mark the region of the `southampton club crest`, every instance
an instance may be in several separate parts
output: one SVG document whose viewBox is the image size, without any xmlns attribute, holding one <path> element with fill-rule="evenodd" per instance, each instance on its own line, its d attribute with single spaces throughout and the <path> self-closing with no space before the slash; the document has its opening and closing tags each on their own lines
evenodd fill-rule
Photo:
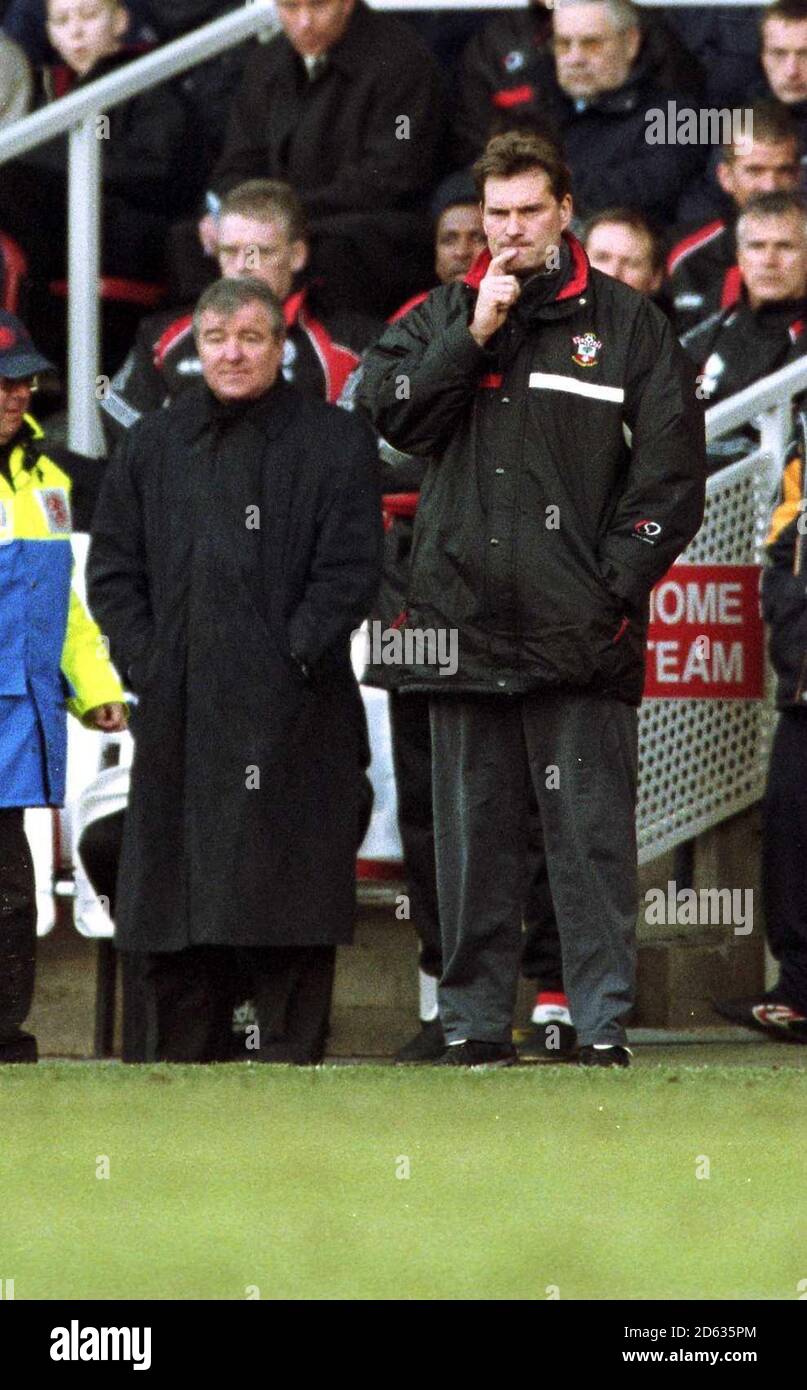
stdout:
<svg viewBox="0 0 807 1390">
<path fill-rule="evenodd" d="M 591 331 L 581 335 L 575 336 L 572 341 L 578 350 L 572 355 L 572 360 L 581 367 L 591 367 L 598 364 L 598 354 L 603 345 Z"/>
</svg>

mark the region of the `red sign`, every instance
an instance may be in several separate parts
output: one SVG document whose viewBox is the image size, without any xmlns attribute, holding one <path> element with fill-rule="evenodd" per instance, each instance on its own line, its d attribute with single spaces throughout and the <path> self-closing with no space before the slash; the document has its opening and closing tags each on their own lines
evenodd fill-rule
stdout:
<svg viewBox="0 0 807 1390">
<path fill-rule="evenodd" d="M 764 633 L 759 600 L 759 565 L 674 565 L 651 593 L 644 694 L 645 698 L 731 699 L 762 700 L 764 693 Z"/>
</svg>

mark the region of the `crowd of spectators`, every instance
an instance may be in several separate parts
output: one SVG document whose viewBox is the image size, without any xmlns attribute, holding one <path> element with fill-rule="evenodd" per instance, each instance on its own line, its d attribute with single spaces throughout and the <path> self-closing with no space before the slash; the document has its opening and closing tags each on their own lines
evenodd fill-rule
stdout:
<svg viewBox="0 0 807 1390">
<path fill-rule="evenodd" d="M 595 263 L 668 302 L 679 334 L 735 303 L 743 292 L 735 245 L 734 219 L 752 196 L 802 186 L 807 112 L 807 7 L 802 0 L 781 0 L 765 11 L 752 7 L 640 10 L 625 0 L 564 0 L 489 15 L 471 10 L 422 16 L 374 11 L 361 0 L 278 0 L 279 32 L 267 41 L 246 43 L 113 109 L 104 135 L 102 271 L 109 283 L 134 282 L 141 290 L 128 295 L 127 342 L 107 330 L 104 368 L 118 370 L 134 339 L 138 316 L 151 307 L 177 318 L 216 275 L 221 199 L 246 182 L 267 179 L 290 184 L 305 217 L 306 271 L 295 268 L 293 290 L 315 281 L 331 307 L 382 321 L 431 282 L 431 206 L 478 157 L 488 137 L 504 128 L 533 128 L 559 142 L 573 175 L 575 231 L 597 220 Z M 119 68 L 151 48 L 239 7 L 217 0 L 12 0 L 2 7 L 0 114 L 5 123 Z M 0 167 L 0 229 L 20 247 L 28 263 L 27 321 L 51 355 L 64 362 L 63 306 L 65 265 L 66 139 L 58 139 Z M 629 280 L 628 258 L 609 243 L 652 239 L 654 268 L 649 277 Z M 672 113 L 709 111 L 720 117 L 694 139 L 677 135 Z M 672 124 L 662 141 L 649 138 L 649 125 L 660 111 Z M 667 282 L 657 283 L 659 245 L 669 254 Z"/>
</svg>

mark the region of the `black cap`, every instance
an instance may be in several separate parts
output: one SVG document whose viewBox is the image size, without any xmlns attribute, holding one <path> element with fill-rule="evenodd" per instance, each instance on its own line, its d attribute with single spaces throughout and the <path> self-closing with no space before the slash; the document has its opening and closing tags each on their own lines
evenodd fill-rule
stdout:
<svg viewBox="0 0 807 1390">
<path fill-rule="evenodd" d="M 25 378 L 40 372 L 55 370 L 53 366 L 35 347 L 29 333 L 21 321 L 9 311 L 0 310 L 0 377 L 15 379 Z"/>
<path fill-rule="evenodd" d="M 472 204 L 478 207 L 480 198 L 470 171 L 460 171 L 445 178 L 438 187 L 431 200 L 430 211 L 435 223 L 449 207 Z"/>
</svg>

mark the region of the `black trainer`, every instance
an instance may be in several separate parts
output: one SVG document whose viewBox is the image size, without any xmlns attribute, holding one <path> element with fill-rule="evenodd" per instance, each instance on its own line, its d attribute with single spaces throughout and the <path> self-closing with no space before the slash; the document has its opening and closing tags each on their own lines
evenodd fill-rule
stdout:
<svg viewBox="0 0 807 1390">
<path fill-rule="evenodd" d="M 616 1045 L 599 1046 L 589 1045 L 580 1048 L 578 1059 L 580 1065 L 584 1066 L 617 1067 L 628 1067 L 631 1062 L 632 1054 L 627 1047 Z"/>
<path fill-rule="evenodd" d="M 527 1028 L 517 1034 L 519 1054 L 525 1060 L 545 1062 L 568 1062 L 576 1059 L 577 1043 L 577 1034 L 572 1024 L 559 1021 L 543 1023 L 536 1023 L 531 1021 Z"/>
<path fill-rule="evenodd" d="M 412 1064 L 436 1062 L 445 1053 L 446 1043 L 441 1023 L 439 1018 L 432 1021 L 421 1022 L 420 1031 L 398 1050 L 394 1058 L 395 1064 Z"/>
<path fill-rule="evenodd" d="M 455 1066 L 470 1068 L 489 1067 L 502 1067 L 512 1065 L 518 1062 L 518 1054 L 513 1044 L 507 1044 L 473 1040 L 448 1046 L 436 1065 Z"/>
<path fill-rule="evenodd" d="M 712 1000 L 712 1006 L 715 1011 L 728 1020 L 748 1028 L 764 1032 L 768 1037 L 785 1042 L 807 1044 L 807 1014 L 770 994 L 761 994 L 753 997 L 727 1000 Z"/>
</svg>

